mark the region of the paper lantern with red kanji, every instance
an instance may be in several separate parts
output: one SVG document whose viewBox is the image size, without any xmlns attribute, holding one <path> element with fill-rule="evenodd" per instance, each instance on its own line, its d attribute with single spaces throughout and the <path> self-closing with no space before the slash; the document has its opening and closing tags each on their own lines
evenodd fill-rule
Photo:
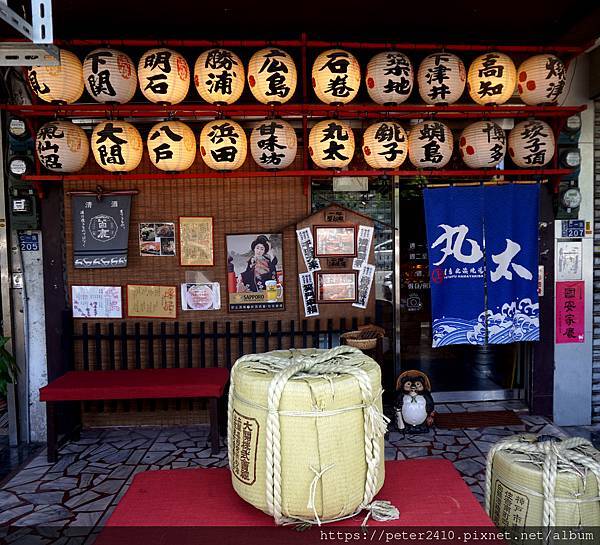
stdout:
<svg viewBox="0 0 600 545">
<path fill-rule="evenodd" d="M 89 153 L 89 141 L 84 130 L 70 121 L 52 121 L 43 125 L 39 130 L 36 137 L 36 153 L 41 164 L 50 171 L 63 173 L 71 173 L 79 171 L 86 163 Z"/>
<path fill-rule="evenodd" d="M 156 124 L 150 129 L 147 139 L 147 148 L 151 162 L 160 170 L 172 172 L 186 170 L 193 164 L 196 153 L 196 138 L 191 128 L 187 125 L 179 121 L 164 121 Z"/>
<path fill-rule="evenodd" d="M 510 131 L 508 139 L 508 151 L 512 160 L 517 166 L 527 168 L 533 168 L 545 166 L 552 160 L 555 150 L 555 141 L 553 132 L 551 128 L 546 122 L 535 119 L 520 122 Z"/>
<path fill-rule="evenodd" d="M 167 48 L 157 48 L 145 52 L 138 63 L 138 76 L 141 90 L 145 97 L 152 102 L 162 104 L 176 104 L 184 100 L 188 92 L 190 81 L 190 73 L 188 64 L 185 58 L 178 52 Z"/>
<path fill-rule="evenodd" d="M 355 141 L 352 129 L 348 123 L 344 121 L 336 119 L 326 119 L 315 124 L 310 131 L 309 136 L 309 154 L 313 162 L 320 168 L 335 168 L 340 169 L 346 167 L 352 160 L 355 149 Z"/>
<path fill-rule="evenodd" d="M 34 92 L 40 99 L 50 103 L 69 104 L 75 102 L 80 98 L 84 91 L 83 70 L 82 63 L 76 55 L 64 49 L 60 49 L 60 65 L 54 66 L 33 66 L 28 69 L 28 80 L 31 87 Z"/>
<path fill-rule="evenodd" d="M 294 161 L 297 150 L 297 139 L 296 134 L 292 126 L 286 121 L 279 119 L 269 119 L 261 122 L 252 130 L 250 138 L 250 148 L 251 154 L 255 162 L 260 166 L 267 169 L 282 169 L 291 165 Z"/>
<path fill-rule="evenodd" d="M 242 94 L 244 87 L 245 73 L 242 61 L 234 52 L 226 49 L 215 48 L 203 52 L 196 61 L 194 71 L 194 83 L 197 90 L 202 99 L 212 104 L 231 104 L 237 101 Z"/>
<path fill-rule="evenodd" d="M 496 123 L 489 121 L 481 121 L 469 125 L 463 131 L 460 137 L 459 144 L 459 149 L 464 162 L 469 167 L 478 169 L 483 168 L 492 168 L 498 165 L 504 158 L 506 151 L 506 136 L 504 130 Z"/>
<path fill-rule="evenodd" d="M 531 57 L 523 62 L 518 69 L 517 87 L 519 95 L 525 104 L 535 106 L 556 104 L 564 91 L 566 80 L 566 71 L 564 63 L 556 56 L 548 54 L 544 54 Z"/>
<path fill-rule="evenodd" d="M 372 100 L 378 104 L 393 105 L 402 103 L 407 100 L 412 91 L 414 79 L 413 67 L 410 60 L 405 54 L 395 51 L 386 51 L 377 54 L 369 61 L 365 76 L 365 80 L 368 93 Z"/>
<path fill-rule="evenodd" d="M 452 156 L 453 146 L 454 142 L 451 130 L 444 124 L 438 121 L 425 121 L 411 128 L 408 139 L 409 157 L 412 164 L 418 168 L 442 168 L 449 162 Z"/>
<path fill-rule="evenodd" d="M 89 53 L 85 58 L 83 64 L 83 70 L 85 87 L 92 98 L 101 103 L 125 103 L 130 101 L 135 94 L 137 87 L 137 75 L 136 68 L 131 58 L 126 54 L 117 50 L 106 48 L 100 48 Z"/>
<path fill-rule="evenodd" d="M 365 131 L 363 137 L 363 145 L 362 149 L 364 158 L 368 165 L 375 169 L 394 169 L 399 167 L 406 159 L 408 150 L 408 139 L 406 133 L 400 124 L 394 121 L 385 121 L 372 124 Z"/>
<path fill-rule="evenodd" d="M 360 89 L 360 66 L 357 60 L 350 52 L 339 49 L 333 49 L 322 52 L 317 58 L 312 67 L 312 85 L 317 96 L 322 102 L 329 104 L 345 104 L 354 99 Z"/>
<path fill-rule="evenodd" d="M 102 168 L 110 172 L 128 172 L 136 168 L 140 163 L 143 153 L 143 141 L 137 129 L 131 123 L 115 120 L 101 121 L 93 130 L 91 141 L 91 146 L 95 160 Z"/>
<path fill-rule="evenodd" d="M 244 130 L 239 124 L 227 118 L 208 122 L 203 128 L 200 135 L 200 150 L 202 159 L 209 168 L 216 170 L 235 170 L 239 168 L 244 164 L 247 153 L 247 139 Z"/>
<path fill-rule="evenodd" d="M 497 52 L 490 52 L 476 58 L 472 63 L 469 68 L 467 80 L 468 91 L 472 99 L 479 104 L 483 105 L 502 104 L 508 100 L 514 93 L 516 81 L 516 70 L 513 62 L 507 55 Z"/>
<path fill-rule="evenodd" d="M 297 70 L 293 59 L 287 52 L 275 47 L 268 47 L 257 52 L 251 57 L 248 67 L 248 81 L 250 89 L 254 97 L 263 104 L 284 103 L 292 99 L 297 83 Z"/>
<path fill-rule="evenodd" d="M 466 69 L 461 59 L 454 54 L 443 52 L 438 52 L 429 55 L 422 61 L 419 67 L 417 78 L 420 95 L 424 102 L 434 105 L 445 105 L 454 103 L 461 98 L 466 84 Z"/>
</svg>

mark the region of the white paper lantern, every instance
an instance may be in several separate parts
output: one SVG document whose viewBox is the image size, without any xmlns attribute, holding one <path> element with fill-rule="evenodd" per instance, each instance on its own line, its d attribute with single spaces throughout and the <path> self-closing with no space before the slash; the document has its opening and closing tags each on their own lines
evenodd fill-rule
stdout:
<svg viewBox="0 0 600 545">
<path fill-rule="evenodd" d="M 491 52 L 480 56 L 475 59 L 470 66 L 468 73 L 468 87 L 469 93 L 472 99 L 479 104 L 483 105 L 502 104 L 508 100 L 514 93 L 516 81 L 516 70 L 513 62 L 507 55 L 497 52 Z"/>
<path fill-rule="evenodd" d="M 362 149 L 364 158 L 368 165 L 375 169 L 394 169 L 399 167 L 406 159 L 408 150 L 408 139 L 406 133 L 400 124 L 394 121 L 385 121 L 372 124 L 365 131 L 363 137 L 363 145 Z"/>
<path fill-rule="evenodd" d="M 338 169 L 346 167 L 352 160 L 355 148 L 355 141 L 353 132 L 350 126 L 347 122 L 336 119 L 326 119 L 315 124 L 310 131 L 309 136 L 309 154 L 313 162 L 320 168 L 336 168 Z"/>
<path fill-rule="evenodd" d="M 297 71 L 293 58 L 286 52 L 280 49 L 272 47 L 263 49 L 257 52 L 251 57 L 248 67 L 248 81 L 250 89 L 254 97 L 263 104 L 284 103 L 291 99 L 295 91 L 297 83 Z"/>
<path fill-rule="evenodd" d="M 332 49 L 321 53 L 317 58 L 312 67 L 312 85 L 317 96 L 322 102 L 329 104 L 345 104 L 354 99 L 360 89 L 360 67 L 358 61 L 350 52 L 339 49 Z"/>
<path fill-rule="evenodd" d="M 402 53 L 395 51 L 387 51 L 376 54 L 368 63 L 365 78 L 368 93 L 372 100 L 378 104 L 394 105 L 402 103 L 407 100 L 412 91 L 414 79 L 414 74 L 412 65 L 410 59 Z"/>
<path fill-rule="evenodd" d="M 504 158 L 506 151 L 506 136 L 504 130 L 496 123 L 489 121 L 481 121 L 469 125 L 463 131 L 460 137 L 459 144 L 459 149 L 462 157 L 465 164 L 471 168 L 492 168 L 498 165 Z"/>
<path fill-rule="evenodd" d="M 420 96 L 426 104 L 441 105 L 451 104 L 460 99 L 464 91 L 466 80 L 466 69 L 461 59 L 453 54 L 442 52 L 437 52 L 427 56 L 420 64 L 417 77 Z"/>
<path fill-rule="evenodd" d="M 293 163 L 296 155 L 297 147 L 297 139 L 296 134 L 292 126 L 286 121 L 279 119 L 270 119 L 262 122 L 253 129 L 250 138 L 250 146 L 251 154 L 255 162 L 260 166 L 267 169 L 281 169 L 286 168 Z"/>
<path fill-rule="evenodd" d="M 514 163 L 519 167 L 532 168 L 545 166 L 552 160 L 555 150 L 555 141 L 553 132 L 550 126 L 546 122 L 539 120 L 533 119 L 524 121 L 519 123 L 510 131 L 508 139 L 508 148 L 509 154 Z"/>
<path fill-rule="evenodd" d="M 157 48 L 145 52 L 140 59 L 138 66 L 138 76 L 141 90 L 145 97 L 152 102 L 162 104 L 176 104 L 184 100 L 188 92 L 190 81 L 190 73 L 187 61 L 179 52 L 166 48 Z"/>
<path fill-rule="evenodd" d="M 239 124 L 232 120 L 228 119 L 222 119 L 209 122 L 203 127 L 200 136 L 200 150 L 202 159 L 209 168 L 216 170 L 235 170 L 241 167 L 244 163 L 247 153 L 247 139 L 244 130 Z"/>
<path fill-rule="evenodd" d="M 245 73 L 242 61 L 234 52 L 226 49 L 215 48 L 203 52 L 196 61 L 194 71 L 194 84 L 202 99 L 213 104 L 231 104 L 237 101 L 242 94 L 244 87 Z"/>
<path fill-rule="evenodd" d="M 544 54 L 531 57 L 522 63 L 519 67 L 517 88 L 520 96 L 525 104 L 535 106 L 556 104 L 564 91 L 566 80 L 566 69 L 564 64 L 558 57 L 548 54 Z"/>
<path fill-rule="evenodd" d="M 65 103 L 69 104 L 77 101 L 84 92 L 83 69 L 82 64 L 76 55 L 64 49 L 60 49 L 60 65 L 54 66 L 32 66 L 28 71 L 28 80 L 31 87 L 37 96 L 46 102 L 53 103 Z"/>
<path fill-rule="evenodd" d="M 454 142 L 452 133 L 446 125 L 438 121 L 425 121 L 411 128 L 408 139 L 409 157 L 412 164 L 418 168 L 442 168 L 449 162 L 452 156 L 453 146 Z"/>
<path fill-rule="evenodd" d="M 136 168 L 142 159 L 143 151 L 143 141 L 138 131 L 132 124 L 122 121 L 110 120 L 100 122 L 94 129 L 91 140 L 92 151 L 96 162 L 104 169 L 110 172 L 128 172 Z"/>
<path fill-rule="evenodd" d="M 36 153 L 41 164 L 47 169 L 55 172 L 68 173 L 78 172 L 86 164 L 89 153 L 89 141 L 84 130 L 70 121 L 52 121 L 43 125 L 38 131 L 36 139 Z"/>
<path fill-rule="evenodd" d="M 151 161 L 158 169 L 171 172 L 176 171 L 182 171 L 188 169 L 194 163 L 196 152 L 196 141 L 195 136 L 191 128 L 187 125 L 179 121 L 164 121 L 156 124 L 150 129 L 147 139 L 147 145 L 149 156 Z"/>
<path fill-rule="evenodd" d="M 89 53 L 84 59 L 83 70 L 85 87 L 92 98 L 101 103 L 125 103 L 130 101 L 135 94 L 137 87 L 137 75 L 136 68 L 131 58 L 126 54 L 116 50 L 105 48 L 100 48 Z"/>
</svg>

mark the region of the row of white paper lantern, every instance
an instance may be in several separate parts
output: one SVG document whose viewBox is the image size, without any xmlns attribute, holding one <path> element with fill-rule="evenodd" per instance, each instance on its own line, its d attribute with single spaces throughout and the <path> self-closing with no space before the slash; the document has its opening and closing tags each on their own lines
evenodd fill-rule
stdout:
<svg viewBox="0 0 600 545">
<path fill-rule="evenodd" d="M 413 126 L 408 135 L 397 121 L 381 121 L 371 125 L 364 131 L 362 151 L 365 161 L 373 169 L 398 169 L 408 157 L 416 168 L 442 168 L 450 161 L 455 144 L 451 130 L 440 121 L 426 121 Z M 494 168 L 504 159 L 507 149 L 516 166 L 533 168 L 547 165 L 554 155 L 555 147 L 553 132 L 547 123 L 534 119 L 521 122 L 511 130 L 507 139 L 504 130 L 492 121 L 480 121 L 467 126 L 460 135 L 459 150 L 466 165 L 472 168 Z M 86 164 L 90 145 L 85 131 L 70 121 L 53 121 L 44 125 L 38 132 L 36 143 L 37 156 L 44 167 L 54 172 L 71 173 L 79 170 Z M 103 121 L 94 128 L 91 139 L 94 158 L 103 169 L 112 172 L 127 172 L 137 168 L 142 158 L 144 145 L 139 132 L 132 124 L 122 121 Z M 196 142 L 193 130 L 183 122 L 170 120 L 157 123 L 149 131 L 146 144 L 151 162 L 160 170 L 171 172 L 186 170 L 192 166 L 196 155 Z M 247 153 L 247 139 L 243 128 L 233 120 L 222 119 L 206 123 L 200 134 L 200 154 L 206 165 L 213 170 L 236 170 L 244 164 Z M 267 169 L 281 169 L 289 167 L 296 157 L 297 139 L 293 126 L 280 119 L 270 119 L 259 123 L 253 128 L 250 138 L 251 155 L 258 165 Z M 354 132 L 344 120 L 326 119 L 315 124 L 310 130 L 308 151 L 313 162 L 320 168 L 346 168 L 352 159 L 355 151 Z"/>
<path fill-rule="evenodd" d="M 190 83 L 190 70 L 186 60 L 179 52 L 166 48 L 152 49 L 143 54 L 136 68 L 131 58 L 123 52 L 106 48 L 95 50 L 88 54 L 83 63 L 71 52 L 61 49 L 61 66 L 34 66 L 27 72 L 31 87 L 40 98 L 48 102 L 73 103 L 80 98 L 85 87 L 94 99 L 103 103 L 126 103 L 133 98 L 139 81 L 141 91 L 148 100 L 155 103 L 176 104 L 186 99 Z M 477 57 L 471 64 L 467 73 L 461 59 L 452 53 L 438 52 L 429 55 L 421 62 L 417 74 L 419 92 L 425 103 L 433 105 L 452 104 L 462 96 L 466 84 L 471 98 L 478 104 L 503 104 L 514 94 L 515 84 L 522 100 L 529 105 L 556 104 L 565 89 L 566 71 L 563 62 L 552 54 L 536 55 L 523 62 L 517 71 L 511 58 L 501 52 L 490 52 Z M 232 104 L 240 98 L 244 88 L 246 76 L 242 61 L 232 50 L 213 48 L 202 53 L 195 62 L 193 83 L 202 99 L 212 104 Z M 265 104 L 287 102 L 293 96 L 297 83 L 297 71 L 293 58 L 283 50 L 273 47 L 257 51 L 250 60 L 247 77 L 250 89 L 255 98 Z M 353 54 L 341 49 L 330 49 L 319 54 L 312 67 L 312 85 L 319 100 L 328 104 L 343 104 L 352 101 L 358 93 L 361 82 L 360 66 Z M 387 51 L 376 54 L 368 63 L 365 76 L 367 90 L 374 103 L 396 105 L 407 100 L 413 90 L 414 72 L 410 59 L 400 51 Z"/>
</svg>

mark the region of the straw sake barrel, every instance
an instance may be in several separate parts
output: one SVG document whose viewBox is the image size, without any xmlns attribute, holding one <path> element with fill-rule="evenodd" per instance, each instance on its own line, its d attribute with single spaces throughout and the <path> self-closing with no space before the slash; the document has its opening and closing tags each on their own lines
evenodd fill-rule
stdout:
<svg viewBox="0 0 600 545">
<path fill-rule="evenodd" d="M 382 414 L 380 366 L 354 347 L 341 346 L 331 350 L 308 349 L 270 352 L 265 354 L 242 356 L 232 368 L 228 416 L 228 452 L 234 490 L 246 501 L 274 517 L 278 524 L 292 520 L 319 524 L 353 515 L 366 508 L 379 521 L 372 499 L 384 483 L 384 434 L 389 420 Z"/>
<path fill-rule="evenodd" d="M 534 434 L 523 434 L 506 438 L 493 446 L 488 455 L 486 478 L 486 510 L 494 522 L 500 527 L 544 526 L 587 527 L 600 526 L 600 496 L 599 491 L 600 467 L 600 452 L 594 448 L 590 442 L 581 438 L 572 438 L 555 441 L 541 441 Z"/>
</svg>

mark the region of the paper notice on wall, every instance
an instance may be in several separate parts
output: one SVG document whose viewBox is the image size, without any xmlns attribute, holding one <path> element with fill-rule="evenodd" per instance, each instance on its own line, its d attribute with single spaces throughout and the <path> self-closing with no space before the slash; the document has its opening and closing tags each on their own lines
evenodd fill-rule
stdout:
<svg viewBox="0 0 600 545">
<path fill-rule="evenodd" d="M 374 229 L 373 227 L 360 225 L 358 230 L 357 243 L 357 257 L 353 259 L 353 269 L 360 270 L 362 267 L 368 260 Z"/>
<path fill-rule="evenodd" d="M 74 318 L 122 318 L 122 295 L 120 286 L 72 286 L 72 309 Z"/>
<path fill-rule="evenodd" d="M 581 241 L 558 241 L 557 246 L 557 252 L 558 256 L 557 263 L 557 281 L 582 280 L 582 245 Z"/>
<path fill-rule="evenodd" d="M 183 310 L 195 310 L 200 311 L 219 310 L 221 306 L 220 295 L 220 283 L 185 283 L 181 285 L 181 304 Z"/>
<path fill-rule="evenodd" d="M 130 285 L 127 285 L 127 313 L 130 318 L 136 317 L 147 318 L 177 318 L 176 296 L 177 288 L 174 286 L 150 285 Z"/>
<path fill-rule="evenodd" d="M 363 309 L 367 307 L 368 302 L 375 271 L 375 267 L 372 265 L 364 264 L 359 273 L 358 284 L 358 291 L 357 302 L 352 304 L 352 306 Z"/>
<path fill-rule="evenodd" d="M 314 256 L 314 242 L 311 228 L 307 227 L 296 231 L 298 242 L 300 246 L 303 258 L 308 272 L 313 272 L 321 270 L 320 260 Z"/>
<path fill-rule="evenodd" d="M 585 342 L 585 281 L 574 281 L 570 282 L 556 282 L 556 344 L 573 343 L 581 343 Z"/>
<path fill-rule="evenodd" d="M 300 287 L 305 309 L 305 317 L 319 316 L 319 307 L 316 301 L 316 296 L 313 275 L 311 272 L 299 274 Z"/>
</svg>

